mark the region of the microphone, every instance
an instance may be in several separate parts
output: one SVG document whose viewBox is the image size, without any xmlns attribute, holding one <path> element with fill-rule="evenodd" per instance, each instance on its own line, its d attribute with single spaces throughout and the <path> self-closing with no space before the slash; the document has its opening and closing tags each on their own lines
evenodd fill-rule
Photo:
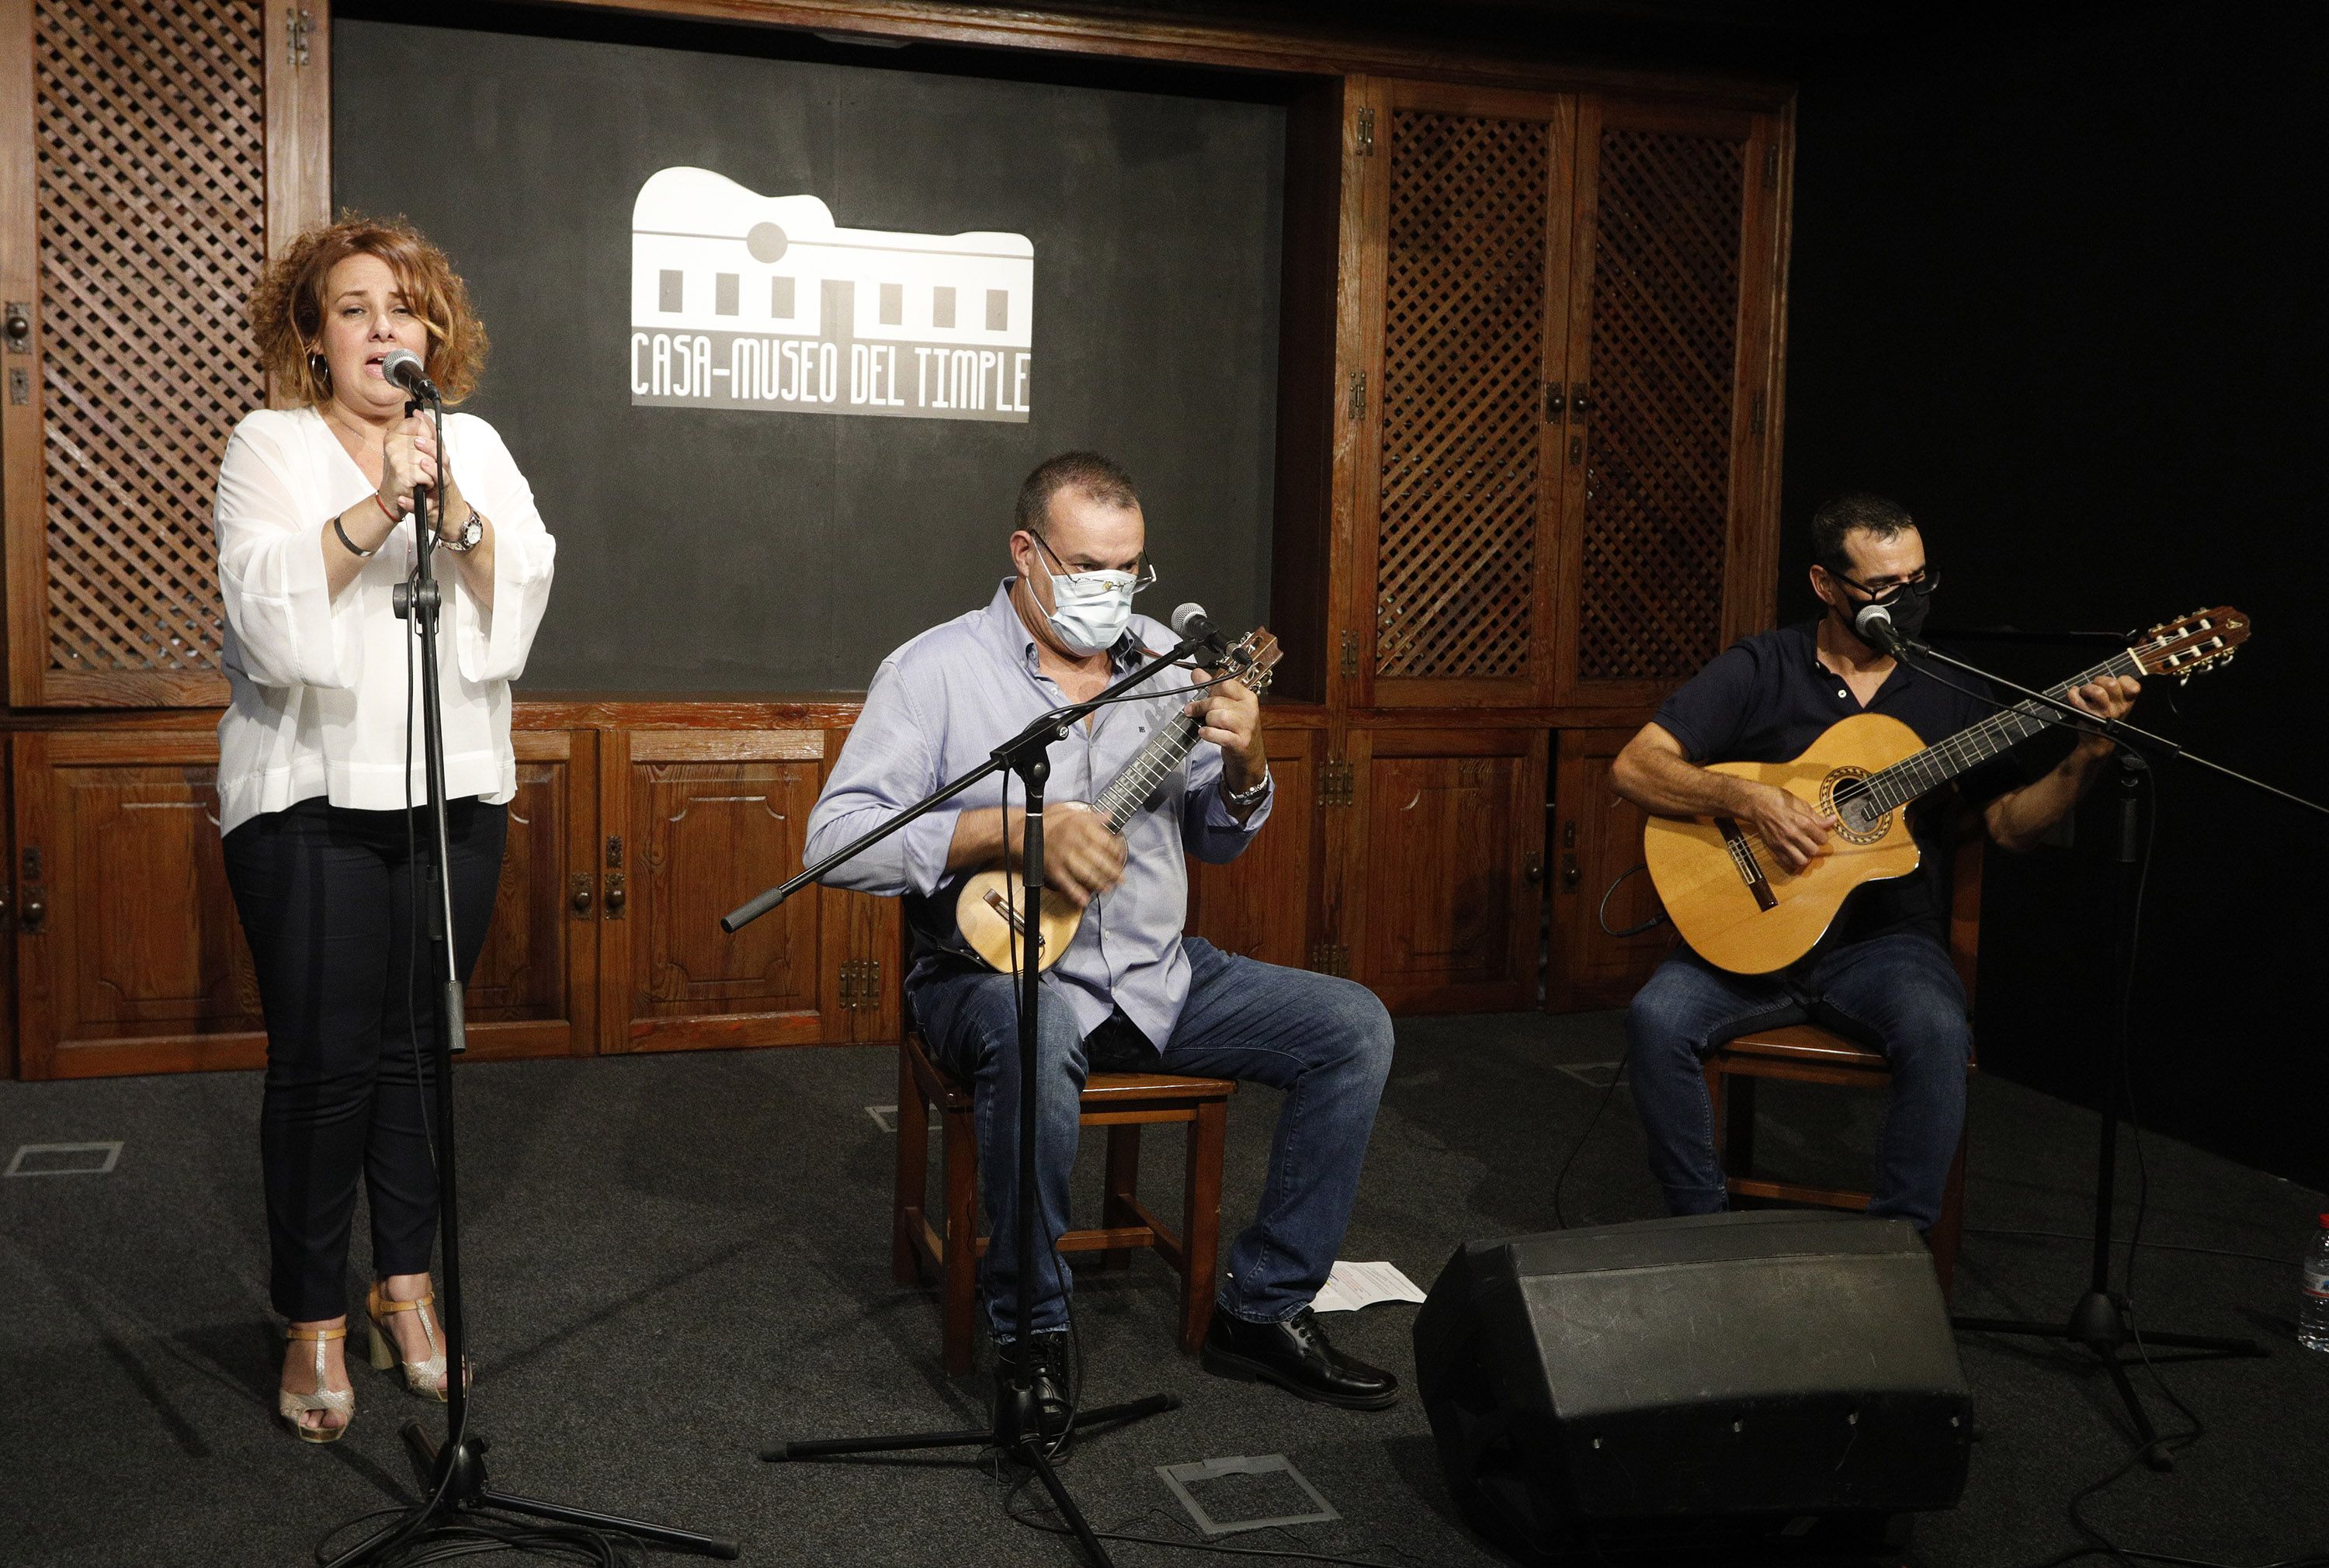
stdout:
<svg viewBox="0 0 2329 1568">
<path fill-rule="evenodd" d="M 438 390 L 425 376 L 423 362 L 420 357 L 408 349 L 399 348 L 388 353 L 381 363 L 383 379 L 401 388 L 411 397 L 434 402 L 438 399 Z"/>
<path fill-rule="evenodd" d="M 1863 642 L 1890 655 L 1900 656 L 1906 652 L 1907 640 L 1895 625 L 1889 606 L 1883 604 L 1872 602 L 1862 606 L 1855 614 L 1853 623 L 1854 632 Z"/>
<path fill-rule="evenodd" d="M 1211 622 L 1201 605 L 1192 602 L 1183 604 L 1173 611 L 1170 621 L 1173 629 L 1187 644 L 1202 647 L 1226 658 L 1229 646 L 1228 640 Z"/>
</svg>

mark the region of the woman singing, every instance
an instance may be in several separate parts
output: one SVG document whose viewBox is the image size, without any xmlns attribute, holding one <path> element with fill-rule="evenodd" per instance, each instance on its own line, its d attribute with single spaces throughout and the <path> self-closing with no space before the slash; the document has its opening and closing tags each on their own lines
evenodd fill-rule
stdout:
<svg viewBox="0 0 2329 1568">
<path fill-rule="evenodd" d="M 410 225 L 351 218 L 303 234 L 269 265 L 250 302 L 254 337 L 278 392 L 297 408 L 250 411 L 232 433 L 221 465 L 215 517 L 231 702 L 220 726 L 219 800 L 226 869 L 255 966 L 269 1039 L 260 1141 L 271 1252 L 271 1302 L 289 1321 L 278 1408 L 304 1441 L 336 1441 L 354 1412 L 344 1360 L 348 1243 L 359 1178 L 369 1194 L 372 1278 L 366 1307 L 374 1366 L 401 1365 L 410 1392 L 442 1400 L 448 1374 L 429 1276 L 438 1206 L 429 1092 L 438 1032 L 425 859 L 432 854 L 417 694 L 418 656 L 391 597 L 413 558 L 415 488 L 427 486 L 444 600 L 439 646 L 456 963 L 465 981 L 482 947 L 496 889 L 515 777 L 508 683 L 521 672 L 548 596 L 555 552 L 525 480 L 493 428 L 467 414 L 446 418 L 442 454 L 425 418 L 405 416 L 405 393 L 382 376 L 382 360 L 400 347 L 415 352 L 448 403 L 476 385 L 486 339 L 446 257 Z"/>
</svg>

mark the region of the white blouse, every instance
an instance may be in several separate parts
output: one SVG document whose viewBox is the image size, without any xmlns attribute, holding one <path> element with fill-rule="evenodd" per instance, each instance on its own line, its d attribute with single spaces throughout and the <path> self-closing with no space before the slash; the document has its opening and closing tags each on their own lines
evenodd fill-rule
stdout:
<svg viewBox="0 0 2329 1568">
<path fill-rule="evenodd" d="M 413 701 L 408 776 L 407 686 L 420 668 L 416 647 L 408 671 L 407 624 L 393 615 L 392 591 L 410 571 L 414 548 L 412 520 L 403 520 L 335 600 L 325 585 L 323 540 L 334 520 L 375 490 L 315 408 L 253 410 L 236 426 L 221 463 L 215 518 L 231 703 L 220 723 L 219 818 L 222 833 L 254 817 L 322 795 L 337 807 L 396 811 L 427 798 L 420 715 Z M 476 417 L 454 413 L 443 421 L 450 470 L 465 498 L 491 522 L 495 537 L 494 605 L 481 606 L 461 583 L 454 554 L 434 558 L 446 604 L 438 652 L 448 798 L 508 802 L 516 793 L 508 683 L 521 673 L 549 596 L 555 550 L 524 479 L 494 428 Z"/>
</svg>

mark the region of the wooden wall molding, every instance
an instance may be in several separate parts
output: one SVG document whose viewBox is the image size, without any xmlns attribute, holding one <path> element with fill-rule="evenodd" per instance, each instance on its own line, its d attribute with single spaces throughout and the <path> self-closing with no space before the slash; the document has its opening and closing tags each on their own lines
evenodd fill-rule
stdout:
<svg viewBox="0 0 2329 1568">
<path fill-rule="evenodd" d="M 1557 91 L 1602 91 L 1751 108 L 1773 108 L 1793 98 L 1793 84 L 1753 74 L 1583 62 L 1557 56 L 1447 46 L 1428 36 L 1363 36 L 1342 31 L 1256 27 L 1014 7 L 947 4 L 942 0 L 537 0 L 537 4 L 603 12 L 750 24 L 884 40 L 1205 67 L 1297 76 L 1337 76 L 1372 73 Z"/>
</svg>

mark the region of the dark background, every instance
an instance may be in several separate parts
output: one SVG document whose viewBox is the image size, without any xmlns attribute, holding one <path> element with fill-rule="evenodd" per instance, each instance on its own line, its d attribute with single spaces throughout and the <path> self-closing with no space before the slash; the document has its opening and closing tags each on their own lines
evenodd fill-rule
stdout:
<svg viewBox="0 0 2329 1568">
<path fill-rule="evenodd" d="M 344 13 L 334 30 L 335 202 L 410 217 L 455 259 L 493 340 L 486 378 L 466 408 L 493 422 L 519 458 L 560 546 L 557 584 L 522 691 L 861 691 L 885 653 L 926 627 L 984 603 L 1009 567 L 1004 543 L 1019 482 L 1039 460 L 1071 446 L 1096 446 L 1127 465 L 1141 488 L 1161 580 L 1137 606 L 1158 617 L 1195 597 L 1224 625 L 1252 625 L 1268 603 L 1284 113 L 1278 104 L 1037 80 L 979 80 L 772 31 L 674 26 L 469 5 L 393 13 L 461 23 L 459 30 Z M 817 194 L 844 227 L 946 233 L 983 229 L 1027 234 L 1035 250 L 1033 410 L 1025 425 L 631 406 L 627 386 L 631 204 L 649 174 L 684 164 L 712 169 L 764 195 Z"/>
<path fill-rule="evenodd" d="M 2257 635 L 2235 662 L 2182 690 L 2154 681 L 2134 717 L 2206 756 L 2305 793 L 2325 795 L 2318 630 L 2324 395 L 2316 211 L 2325 169 L 2321 65 L 2329 33 L 2321 9 L 2177 5 L 1957 21 L 1852 40 L 1803 39 L 1785 455 L 1782 615 L 1808 615 L 1806 517 L 1828 493 L 1862 486 L 1895 494 L 1920 519 L 1930 561 L 1945 572 L 1934 624 L 2124 629 L 2224 603 L 2250 613 Z M 2329 1068 L 2319 1008 L 2329 822 L 2182 763 L 2161 764 L 2155 859 L 2143 912 L 2134 1085 L 2145 1122 L 2316 1188 L 2329 1185 Z M 2093 1047 L 2107 1020 L 2113 837 L 2110 803 L 2089 797 L 2071 850 L 1989 858 L 1977 1030 L 1985 1069 L 2094 1103 Z M 1958 643 L 1956 650 L 2048 682 L 2093 662 L 2091 652 Z"/>
<path fill-rule="evenodd" d="M 1808 615 L 1806 519 L 1821 500 L 1845 488 L 1878 489 L 1909 504 L 1945 577 L 1934 624 L 2126 629 L 2220 603 L 2247 610 L 2258 630 L 2236 663 L 2176 693 L 2155 682 L 2135 716 L 2202 754 L 2302 792 L 2327 794 L 2315 616 L 2325 563 L 2320 506 L 2324 392 L 2317 221 L 2329 115 L 2319 83 L 2329 25 L 2321 8 L 2147 5 L 1873 6 L 1834 0 L 1481 0 L 1438 6 L 1215 0 L 1168 7 L 1172 14 L 1453 40 L 1608 63 L 1734 68 L 1800 83 L 1786 413 L 1781 615 Z M 2145 897 L 2133 1083 L 2145 1123 L 2316 1188 L 2329 1185 L 2329 1066 L 2317 1000 L 2329 822 L 2179 763 L 2162 765 L 2155 858 Z M 2102 800 L 2081 810 L 2071 847 L 1989 862 L 1978 1027 L 1984 1070 L 2096 1103 L 2095 1051 L 2110 1016 L 2111 821 Z M 1038 245 L 1039 421 L 1062 418 L 1061 359 L 1042 324 L 1061 325 L 1042 213 L 1012 222 L 981 213 L 960 225 L 1024 229 Z M 1960 643 L 1957 649 L 2041 684 L 2092 662 L 2090 651 Z M 1266 494 L 1268 376 L 1243 426 L 1236 494 Z M 580 612 L 580 528 L 599 529 L 579 489 L 555 618 Z M 894 423 L 795 418 L 799 441 L 883 440 Z M 637 634 L 559 622 L 561 646 L 595 634 L 610 660 L 650 657 Z M 342 189 L 361 137 L 346 53 L 338 74 Z M 1081 62 L 1005 70 L 1122 86 Z M 877 226 L 893 220 L 826 192 L 842 221 Z M 752 567 L 731 591 L 748 606 L 768 592 L 766 567 Z M 1243 556 L 1202 588 L 1226 604 L 1245 570 Z M 921 48 L 897 52 L 896 80 L 940 60 Z M 872 447 L 817 447 L 819 464 L 870 461 Z M 1276 208 L 1253 218 L 1276 256 Z M 941 436 L 996 439 L 986 427 L 947 426 Z M 750 421 L 753 439 L 778 416 L 687 416 Z M 1091 155 L 1114 161 L 1123 144 L 1101 139 Z M 1082 10 L 1158 12 L 1091 0 Z M 1222 89 L 1192 78 L 1192 99 Z"/>
</svg>

